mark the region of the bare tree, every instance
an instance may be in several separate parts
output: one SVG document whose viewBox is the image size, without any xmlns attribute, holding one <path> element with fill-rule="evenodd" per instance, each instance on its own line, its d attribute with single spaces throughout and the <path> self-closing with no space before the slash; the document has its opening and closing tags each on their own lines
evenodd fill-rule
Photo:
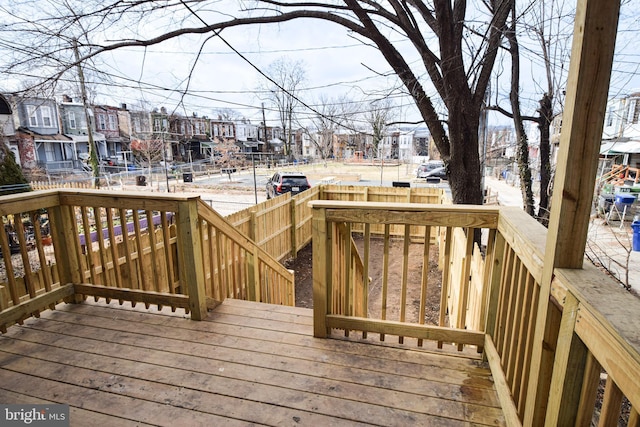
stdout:
<svg viewBox="0 0 640 427">
<path fill-rule="evenodd" d="M 222 173 L 227 173 L 229 181 L 231 181 L 231 174 L 235 172 L 236 168 L 241 164 L 241 160 L 238 156 L 240 149 L 234 142 L 228 140 L 224 140 L 215 147 L 215 150 L 218 155 L 217 162 L 221 167 Z"/>
<path fill-rule="evenodd" d="M 328 158 L 333 154 L 334 144 L 334 137 L 339 129 L 343 129 L 351 126 L 351 119 L 354 115 L 351 106 L 355 105 L 345 97 L 331 98 L 325 95 L 321 95 L 318 101 L 314 103 L 314 111 L 312 115 L 308 120 L 309 124 L 305 125 L 299 124 L 302 130 L 309 138 L 319 152 L 323 160 Z"/>
<path fill-rule="evenodd" d="M 374 101 L 365 107 L 364 115 L 364 119 L 368 125 L 373 137 L 372 141 L 372 145 L 369 149 L 367 155 L 371 158 L 384 158 L 384 153 L 381 153 L 381 149 L 380 145 L 384 139 L 387 125 L 392 119 L 393 115 L 393 104 L 389 98 L 385 98 L 385 99 Z"/>
<path fill-rule="evenodd" d="M 519 90 L 520 86 L 520 56 L 518 38 L 517 40 L 516 25 L 517 21 L 515 4 L 512 4 L 511 24 L 506 32 L 511 60 L 511 74 L 510 99 L 512 111 L 512 116 L 515 128 L 517 149 L 517 159 L 524 209 L 529 215 L 533 216 L 535 207 L 533 198 L 531 169 L 529 163 L 529 146 L 526 132 L 524 128 L 523 119 L 521 114 Z"/>
<path fill-rule="evenodd" d="M 131 149 L 136 159 L 139 159 L 141 166 L 151 168 L 153 164 L 157 163 L 163 160 L 164 141 L 161 139 L 135 139 L 131 141 Z"/>
<path fill-rule="evenodd" d="M 292 157 L 293 129 L 292 125 L 295 120 L 295 112 L 300 103 L 298 96 L 301 88 L 306 78 L 306 73 L 304 65 L 301 61 L 293 61 L 285 57 L 283 57 L 270 64 L 267 69 L 266 74 L 269 78 L 267 82 L 262 85 L 261 89 L 266 95 L 268 100 L 274 105 L 277 110 L 280 126 L 282 127 L 285 139 L 284 144 L 284 156 Z"/>
<path fill-rule="evenodd" d="M 224 12 L 216 15 L 204 12 L 212 10 L 213 1 L 193 1 L 169 2 L 148 0 L 143 2 L 112 2 L 84 1 L 77 8 L 82 14 L 62 14 L 58 20 L 36 21 L 31 16 L 22 23 L 29 22 L 28 31 L 35 25 L 49 25 L 52 33 L 64 33 L 64 25 L 77 21 L 86 21 L 92 25 L 89 34 L 95 34 L 95 39 L 86 42 L 82 61 L 105 52 L 132 46 L 146 47 L 188 34 L 211 34 L 224 40 L 220 30 L 246 25 L 279 23 L 297 19 L 318 19 L 334 23 L 377 47 L 412 99 L 428 128 L 442 157 L 451 169 L 450 184 L 454 203 L 482 204 L 478 134 L 479 119 L 484 97 L 503 35 L 504 25 L 514 0 L 486 0 L 470 2 L 465 0 L 445 0 L 400 2 L 396 0 L 385 2 L 348 0 L 338 3 L 281 2 L 277 0 L 257 0 L 254 8 L 237 11 L 229 20 Z M 174 26 L 148 37 L 134 32 L 143 25 L 116 26 L 120 21 L 144 23 L 153 21 L 158 16 L 171 18 L 166 24 Z M 47 58 L 66 48 L 42 43 L 37 45 L 24 43 L 18 48 L 29 57 Z M 49 74 L 49 79 L 55 79 L 65 70 L 73 66 L 74 61 L 62 61 Z M 220 16 L 222 20 L 207 22 L 213 16 Z M 71 5 L 77 0 L 57 0 Z M 405 48 L 410 46 L 414 52 L 401 51 Z M 14 31 L 10 38 L 20 39 Z M 293 111 L 285 104 L 285 111 Z M 103 40 L 120 40 L 111 43 Z"/>
<path fill-rule="evenodd" d="M 525 211 L 544 224 L 548 221 L 550 199 L 548 191 L 551 182 L 550 141 L 550 129 L 555 107 L 561 107 L 561 99 L 558 94 L 565 83 L 567 70 L 565 65 L 568 61 L 570 38 L 572 33 L 569 16 L 573 12 L 564 0 L 539 0 L 531 2 L 526 8 L 523 15 L 517 16 L 514 7 L 510 26 L 506 33 L 511 64 L 511 74 L 509 78 L 511 113 L 498 106 L 490 107 L 512 118 L 516 129 L 518 167 Z M 522 113 L 520 78 L 520 62 L 522 55 L 520 51 L 519 33 L 527 38 L 526 42 L 528 51 L 533 53 L 537 59 L 536 63 L 541 63 L 542 80 L 534 79 L 535 86 L 542 94 L 535 108 L 536 115 L 526 115 Z M 538 213 L 535 213 L 532 186 L 532 177 L 529 161 L 529 145 L 524 128 L 524 121 L 530 121 L 537 124 L 540 135 L 540 196 Z"/>
<path fill-rule="evenodd" d="M 240 120 L 243 118 L 242 114 L 230 108 L 221 108 L 223 109 L 219 109 L 214 112 L 221 120 L 234 121 Z"/>
</svg>

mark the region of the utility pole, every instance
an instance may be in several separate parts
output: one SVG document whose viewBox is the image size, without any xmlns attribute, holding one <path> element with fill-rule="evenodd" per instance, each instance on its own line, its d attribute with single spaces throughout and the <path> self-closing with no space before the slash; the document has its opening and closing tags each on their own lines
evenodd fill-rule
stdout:
<svg viewBox="0 0 640 427">
<path fill-rule="evenodd" d="M 266 152 L 269 153 L 270 151 L 270 145 L 267 134 L 266 118 L 265 115 L 264 102 L 261 103 L 262 107 L 263 129 L 264 133 L 265 143 Z"/>
<path fill-rule="evenodd" d="M 99 176 L 98 161 L 91 122 L 91 116 L 89 113 L 89 108 L 85 84 L 84 76 L 82 68 L 78 48 L 77 39 L 73 38 L 73 46 L 80 86 L 83 107 L 84 109 L 87 126 L 88 143 L 89 153 L 89 160 L 92 171 L 94 188 L 100 188 Z"/>
</svg>

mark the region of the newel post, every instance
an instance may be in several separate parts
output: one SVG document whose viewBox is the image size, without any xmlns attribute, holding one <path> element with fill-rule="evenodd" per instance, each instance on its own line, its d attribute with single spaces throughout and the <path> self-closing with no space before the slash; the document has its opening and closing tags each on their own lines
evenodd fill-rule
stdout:
<svg viewBox="0 0 640 427">
<path fill-rule="evenodd" d="M 179 202 L 177 216 L 177 236 L 178 254 L 180 266 L 179 271 L 182 292 L 188 294 L 189 298 L 189 307 L 192 320 L 203 320 L 207 315 L 207 311 L 206 296 L 200 230 L 197 207 L 197 198 L 193 198 L 188 200 Z"/>
<path fill-rule="evenodd" d="M 83 283 L 82 270 L 81 251 L 76 237 L 78 233 L 72 231 L 78 227 L 75 216 L 74 207 L 66 205 L 59 205 L 48 208 L 48 213 L 53 244 L 61 284 L 79 284 Z M 78 303 L 82 301 L 81 297 L 76 295 L 72 301 Z"/>
<path fill-rule="evenodd" d="M 312 201 L 313 213 L 312 233 L 313 255 L 313 294 L 314 316 L 314 337 L 324 338 L 328 334 L 326 321 L 326 317 L 328 313 L 328 298 L 327 291 L 331 277 L 330 236 L 327 225 L 326 218 L 326 209 L 313 207 Z"/>
<path fill-rule="evenodd" d="M 559 331 L 564 334 L 558 348 L 560 359 L 554 368 L 553 353 L 556 343 L 548 338 L 559 330 L 553 319 L 554 308 L 549 304 L 551 284 L 557 268 L 582 269 L 599 157 L 616 36 L 620 5 L 620 0 L 577 0 L 574 31 L 563 121 L 548 231 L 534 338 L 526 406 L 523 426 L 544 426 L 549 401 L 562 398 L 566 404 L 562 412 L 576 411 L 566 406 L 577 404 L 566 388 L 550 390 L 553 369 L 559 368 L 572 372 L 568 360 L 577 361 L 580 349 L 573 346 L 573 340 L 565 330 Z M 573 319 L 566 317 L 559 327 L 566 328 Z"/>
</svg>

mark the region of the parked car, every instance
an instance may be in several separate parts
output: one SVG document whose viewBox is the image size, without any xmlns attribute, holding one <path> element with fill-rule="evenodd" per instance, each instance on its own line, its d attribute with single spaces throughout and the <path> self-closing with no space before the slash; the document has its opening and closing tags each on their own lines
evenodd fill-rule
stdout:
<svg viewBox="0 0 640 427">
<path fill-rule="evenodd" d="M 424 174 L 424 178 L 439 178 L 443 180 L 447 180 L 446 167 L 442 166 L 444 167 L 439 167 L 431 170 L 427 172 Z"/>
<path fill-rule="evenodd" d="M 309 182 L 306 176 L 302 173 L 286 172 L 276 172 L 267 182 L 266 187 L 267 199 L 273 198 L 288 192 L 293 194 L 297 194 L 310 188 Z"/>
<path fill-rule="evenodd" d="M 444 166 L 444 162 L 439 160 L 433 160 L 435 161 L 430 161 L 426 163 L 421 164 L 416 170 L 416 174 L 418 178 L 426 178 L 428 173 L 433 170 L 439 168 L 443 168 Z"/>
</svg>

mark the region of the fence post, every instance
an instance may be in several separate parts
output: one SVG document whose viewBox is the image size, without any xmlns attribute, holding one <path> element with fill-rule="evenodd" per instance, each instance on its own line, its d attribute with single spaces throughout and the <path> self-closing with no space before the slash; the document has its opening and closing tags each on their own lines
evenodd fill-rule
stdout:
<svg viewBox="0 0 640 427">
<path fill-rule="evenodd" d="M 313 249 L 313 284 L 314 318 L 314 337 L 325 338 L 328 333 L 326 323 L 326 316 L 328 312 L 328 306 L 327 291 L 332 270 L 331 260 L 327 257 L 330 236 L 327 229 L 326 216 L 326 210 L 323 208 L 313 208 L 313 235 L 312 239 Z"/>
<path fill-rule="evenodd" d="M 197 198 L 191 198 L 188 200 L 179 202 L 178 209 L 177 227 L 178 233 L 178 253 L 180 265 L 180 279 L 182 291 L 187 293 L 189 297 L 189 306 L 191 314 L 191 318 L 195 320 L 203 320 L 207 315 L 206 295 L 203 265 L 203 259 L 200 235 L 200 228 L 198 223 Z"/>
<path fill-rule="evenodd" d="M 291 257 L 296 259 L 297 255 L 297 235 L 296 212 L 296 198 L 292 196 L 290 200 L 291 234 Z"/>
</svg>

